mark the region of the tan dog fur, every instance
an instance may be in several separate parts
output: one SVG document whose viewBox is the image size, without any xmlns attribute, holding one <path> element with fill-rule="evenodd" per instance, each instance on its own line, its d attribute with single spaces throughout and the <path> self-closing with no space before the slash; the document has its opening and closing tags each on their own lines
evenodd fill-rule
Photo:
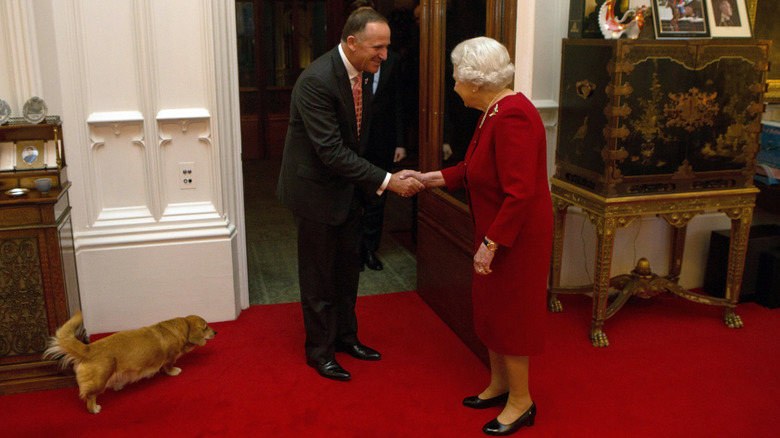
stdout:
<svg viewBox="0 0 780 438">
<path fill-rule="evenodd" d="M 181 369 L 173 365 L 177 359 L 197 346 L 202 346 L 216 335 L 216 331 L 209 327 L 204 319 L 195 315 L 165 321 L 139 329 L 119 332 L 89 344 L 85 344 L 75 337 L 83 321 L 82 314 L 79 312 L 57 330 L 44 355 L 45 358 L 60 358 L 63 368 L 72 363 L 79 388 L 79 397 L 86 401 L 88 412 L 95 414 L 99 413 L 102 407 L 96 403 L 96 397 L 110 387 L 117 391 L 122 389 L 125 385 L 155 375 L 161 370 L 169 376 L 179 375 Z"/>
</svg>

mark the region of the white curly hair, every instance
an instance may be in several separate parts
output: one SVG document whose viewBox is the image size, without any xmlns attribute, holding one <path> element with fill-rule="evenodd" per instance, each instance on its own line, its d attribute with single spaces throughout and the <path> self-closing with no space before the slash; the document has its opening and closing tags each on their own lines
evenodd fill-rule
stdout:
<svg viewBox="0 0 780 438">
<path fill-rule="evenodd" d="M 493 90 L 499 90 L 509 84 L 514 77 L 515 67 L 511 62 L 509 54 L 505 46 L 490 37 L 477 37 L 460 42 L 452 51 L 451 58 L 454 68 L 454 78 L 458 81 Z"/>
</svg>

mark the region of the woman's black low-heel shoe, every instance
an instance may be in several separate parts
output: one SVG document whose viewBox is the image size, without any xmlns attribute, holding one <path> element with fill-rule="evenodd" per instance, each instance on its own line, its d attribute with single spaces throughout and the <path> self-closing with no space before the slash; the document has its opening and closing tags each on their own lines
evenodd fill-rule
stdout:
<svg viewBox="0 0 780 438">
<path fill-rule="evenodd" d="M 533 402 L 532 405 L 527 411 L 511 424 L 507 425 L 500 423 L 497 418 L 492 420 L 483 427 L 483 432 L 488 435 L 497 436 L 502 436 L 509 435 L 517 431 L 521 427 L 525 425 L 529 427 L 534 425 L 536 413 L 536 407 Z"/>
<path fill-rule="evenodd" d="M 508 399 L 508 392 L 489 399 L 482 399 L 477 396 L 466 397 L 463 401 L 463 405 L 470 408 L 477 409 L 483 409 L 492 407 L 498 405 L 502 403 L 506 403 Z"/>
</svg>

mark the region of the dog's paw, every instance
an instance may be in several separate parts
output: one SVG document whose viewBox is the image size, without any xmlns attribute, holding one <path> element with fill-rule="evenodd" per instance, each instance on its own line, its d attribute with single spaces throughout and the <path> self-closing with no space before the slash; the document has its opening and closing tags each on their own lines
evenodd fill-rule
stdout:
<svg viewBox="0 0 780 438">
<path fill-rule="evenodd" d="M 116 384 L 112 386 L 112 389 L 115 391 L 119 391 L 123 389 L 124 388 L 124 384 Z"/>
<path fill-rule="evenodd" d="M 178 367 L 172 367 L 168 369 L 165 369 L 164 372 L 169 376 L 176 376 L 180 374 L 182 370 Z"/>
<path fill-rule="evenodd" d="M 101 411 L 102 407 L 100 405 L 96 404 L 92 405 L 88 405 L 88 411 L 93 414 L 97 414 Z"/>
</svg>

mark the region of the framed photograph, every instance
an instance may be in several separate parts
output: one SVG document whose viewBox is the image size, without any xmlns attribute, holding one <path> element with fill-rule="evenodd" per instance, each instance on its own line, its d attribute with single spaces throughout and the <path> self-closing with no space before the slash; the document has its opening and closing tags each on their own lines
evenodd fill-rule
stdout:
<svg viewBox="0 0 780 438">
<path fill-rule="evenodd" d="M 707 10 L 702 0 L 652 0 L 654 26 L 656 38 L 660 39 L 669 38 L 709 38 L 710 34 Z"/>
<path fill-rule="evenodd" d="M 29 169 L 37 169 L 46 168 L 45 151 L 45 141 L 41 140 L 26 140 L 16 142 L 16 162 L 14 168 L 22 170 Z"/>
<path fill-rule="evenodd" d="M 709 18 L 710 32 L 712 37 L 744 37 L 749 38 L 752 36 L 747 7 L 745 0 L 706 0 L 709 11 Z"/>
<path fill-rule="evenodd" d="M 570 0 L 568 38 L 586 38 L 603 39 L 604 37 L 599 24 L 599 15 L 601 9 L 608 0 Z M 615 14 L 616 17 L 622 17 L 630 10 L 635 10 L 642 6 L 650 6 L 651 0 L 620 0 L 616 1 L 612 0 Z"/>
<path fill-rule="evenodd" d="M 569 25 L 568 34 L 568 38 L 603 38 L 598 23 L 598 10 L 605 0 L 570 0 Z"/>
</svg>

